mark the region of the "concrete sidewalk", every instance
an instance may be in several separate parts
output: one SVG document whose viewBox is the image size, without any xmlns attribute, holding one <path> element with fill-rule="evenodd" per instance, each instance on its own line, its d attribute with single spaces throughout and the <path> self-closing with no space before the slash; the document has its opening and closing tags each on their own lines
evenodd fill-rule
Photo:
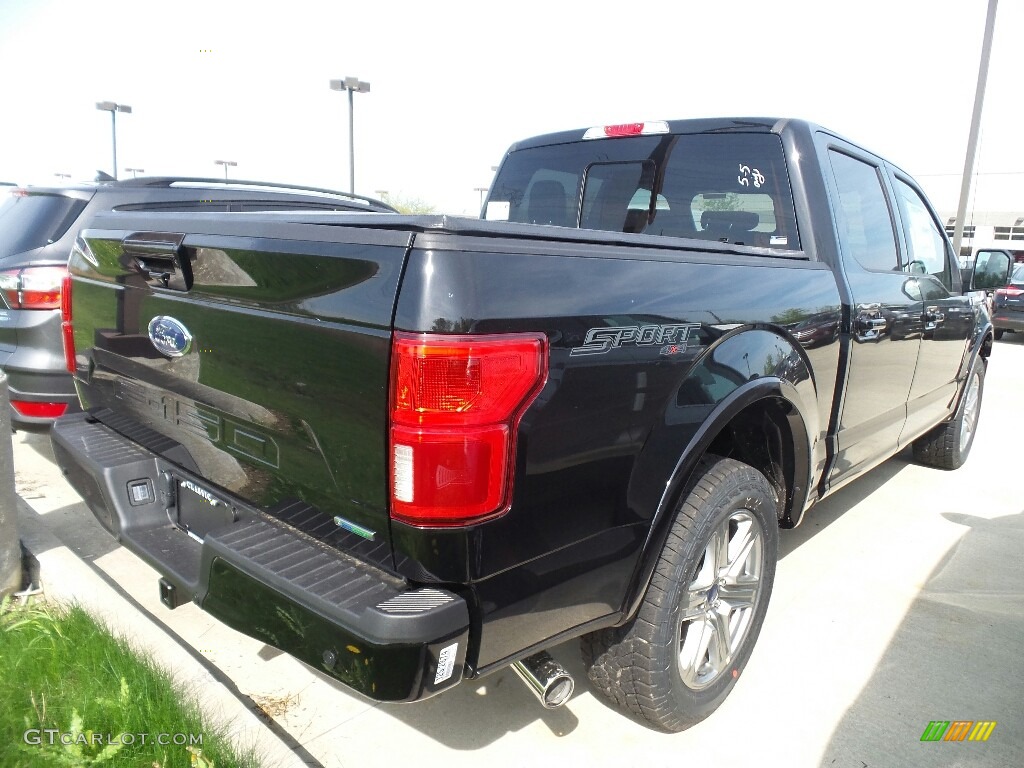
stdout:
<svg viewBox="0 0 1024 768">
<path fill-rule="evenodd" d="M 552 650 L 576 677 L 577 693 L 562 709 L 545 712 L 513 674 L 507 670 L 416 705 L 378 705 L 291 658 L 218 624 L 191 604 L 170 612 L 158 602 L 157 574 L 106 535 L 55 468 L 45 436 L 15 434 L 15 464 L 22 503 L 19 523 L 26 545 L 39 559 L 47 595 L 81 601 L 138 642 L 190 684 L 210 711 L 222 713 L 244 744 L 256 741 L 268 756 L 268 766 L 306 765 L 341 766 L 520 766 L 523 762 L 604 765 L 824 766 L 1024 766 L 1024 714 L 1019 687 L 1024 674 L 1021 641 L 1024 636 L 1024 495 L 1016 475 L 1020 462 L 1015 431 L 1024 371 L 1024 334 L 997 342 L 985 390 L 981 422 L 971 459 L 961 471 L 943 472 L 916 466 L 901 454 L 821 504 L 797 531 L 784 532 L 772 604 L 753 658 L 729 700 L 708 720 L 680 735 L 658 734 L 609 708 L 590 692 L 575 642 Z M 986 743 L 920 742 L 927 724 L 935 720 L 987 720 L 999 723 Z M 273 729 L 252 712 L 256 704 L 272 716 Z"/>
</svg>

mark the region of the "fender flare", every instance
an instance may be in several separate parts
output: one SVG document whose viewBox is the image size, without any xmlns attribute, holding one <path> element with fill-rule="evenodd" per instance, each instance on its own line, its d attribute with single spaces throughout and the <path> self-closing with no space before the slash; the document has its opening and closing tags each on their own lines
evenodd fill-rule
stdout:
<svg viewBox="0 0 1024 768">
<path fill-rule="evenodd" d="M 961 366 L 962 377 L 959 383 L 956 396 L 956 406 L 950 415 L 945 421 L 947 422 L 957 418 L 960 412 L 970 377 L 979 361 L 984 361 L 985 366 L 990 355 L 994 339 L 993 329 L 994 327 L 986 312 L 983 319 L 979 326 Z"/>
<path fill-rule="evenodd" d="M 801 483 L 799 493 L 794 493 L 791 502 L 792 513 L 799 523 L 811 486 L 811 453 L 805 418 L 796 404 L 799 400 L 791 383 L 776 377 L 760 377 L 740 386 L 723 399 L 703 422 L 681 453 L 661 495 L 623 604 L 623 621 L 636 614 L 649 584 L 658 558 L 670 531 L 673 511 L 679 499 L 687 489 L 697 464 L 718 436 L 738 414 L 753 404 L 764 401 L 772 401 L 788 406 L 785 415 L 793 438 L 794 480 Z"/>
</svg>

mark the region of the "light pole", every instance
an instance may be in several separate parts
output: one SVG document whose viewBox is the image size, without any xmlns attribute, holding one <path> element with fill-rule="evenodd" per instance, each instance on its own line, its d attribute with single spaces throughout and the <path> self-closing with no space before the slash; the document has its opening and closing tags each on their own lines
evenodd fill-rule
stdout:
<svg viewBox="0 0 1024 768">
<path fill-rule="evenodd" d="M 964 222 L 977 146 L 982 111 L 984 100 L 997 6 L 997 0 L 989 0 L 987 16 L 973 110 L 961 188 L 954 230 L 953 245 L 955 256 L 959 261 L 964 228 Z"/>
<path fill-rule="evenodd" d="M 116 120 L 116 113 L 121 112 L 129 114 L 132 113 L 132 107 L 128 105 L 118 104 L 111 101 L 96 102 L 96 109 L 103 111 L 110 111 L 112 119 L 112 135 L 113 157 L 113 176 L 116 181 L 117 178 Z"/>
<path fill-rule="evenodd" d="M 63 181 L 63 179 L 68 179 L 70 178 L 70 174 L 66 173 L 61 173 L 59 172 L 54 174 L 55 177 L 57 177 Z"/>
<path fill-rule="evenodd" d="M 330 80 L 330 90 L 348 91 L 349 115 L 349 138 L 350 160 L 350 193 L 354 194 L 354 138 L 353 97 L 354 92 L 366 93 L 370 91 L 370 83 L 362 81 L 355 77 L 345 77 L 344 79 Z"/>
<path fill-rule="evenodd" d="M 214 160 L 215 164 L 222 165 L 224 170 L 224 175 L 226 182 L 228 179 L 228 166 L 237 167 L 237 162 L 229 160 Z"/>
<path fill-rule="evenodd" d="M 485 193 L 490 189 L 487 187 L 475 187 L 474 190 L 479 192 L 479 197 L 480 199 L 479 206 L 482 210 L 484 198 Z"/>
<path fill-rule="evenodd" d="M 137 173 L 142 173 L 145 169 L 141 168 L 125 167 L 126 172 L 130 172 L 133 174 L 133 178 L 137 178 Z"/>
</svg>

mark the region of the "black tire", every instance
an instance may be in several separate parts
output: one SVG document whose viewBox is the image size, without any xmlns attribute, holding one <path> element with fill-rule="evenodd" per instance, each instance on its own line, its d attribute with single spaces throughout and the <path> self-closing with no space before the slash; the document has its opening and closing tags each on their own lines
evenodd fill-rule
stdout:
<svg viewBox="0 0 1024 768">
<path fill-rule="evenodd" d="M 995 329 L 994 332 L 994 336 L 995 340 L 999 340 L 1003 337 L 1005 330 L 1006 329 Z"/>
<path fill-rule="evenodd" d="M 594 632 L 582 639 L 583 658 L 593 687 L 618 706 L 664 731 L 682 731 L 709 716 L 727 698 L 748 660 L 764 619 L 772 589 L 778 548 L 777 501 L 775 491 L 763 474 L 739 461 L 708 456 L 696 470 L 695 479 L 676 509 L 675 518 L 637 616 L 627 626 Z M 684 666 L 682 657 L 694 663 Z"/>
<path fill-rule="evenodd" d="M 913 443 L 913 454 L 916 461 L 927 466 L 949 470 L 957 469 L 964 464 L 967 459 L 973 444 L 979 418 L 987 364 L 985 360 L 979 357 L 965 383 L 964 393 L 956 415 L 953 419 L 940 425 Z"/>
</svg>

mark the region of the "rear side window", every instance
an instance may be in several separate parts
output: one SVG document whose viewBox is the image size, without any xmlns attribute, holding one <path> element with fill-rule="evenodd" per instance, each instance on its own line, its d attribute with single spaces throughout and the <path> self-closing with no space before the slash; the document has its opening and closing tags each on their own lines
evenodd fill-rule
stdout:
<svg viewBox="0 0 1024 768">
<path fill-rule="evenodd" d="M 847 259 L 852 257 L 866 269 L 877 271 L 893 271 L 899 269 L 898 253 L 891 214 L 879 174 L 879 170 L 874 166 L 831 149 L 829 155 L 838 191 L 838 214 L 839 237 L 844 255 Z"/>
<path fill-rule="evenodd" d="M 19 192 L 7 196 L 0 205 L 0 258 L 6 257 L 45 246 L 60 239 L 75 221 L 86 205 L 86 201 L 57 195 L 29 194 Z"/>
<path fill-rule="evenodd" d="M 645 136 L 577 142 L 518 150 L 508 156 L 492 189 L 484 215 L 487 219 L 700 239 L 793 250 L 800 248 L 790 184 L 780 137 L 766 132 Z"/>
</svg>

